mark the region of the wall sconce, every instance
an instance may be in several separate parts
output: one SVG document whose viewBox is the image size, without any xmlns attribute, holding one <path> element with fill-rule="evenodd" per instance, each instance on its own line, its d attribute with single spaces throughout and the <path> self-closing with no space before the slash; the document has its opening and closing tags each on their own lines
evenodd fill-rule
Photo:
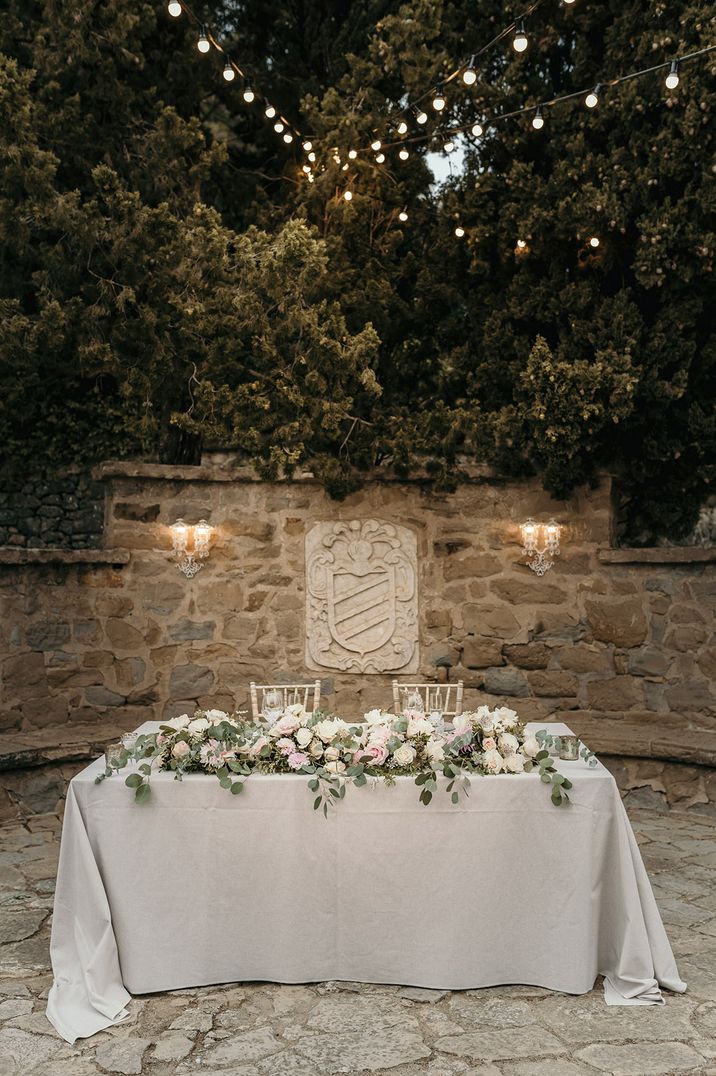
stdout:
<svg viewBox="0 0 716 1076">
<path fill-rule="evenodd" d="M 545 524 L 538 524 L 534 519 L 530 518 L 521 525 L 521 531 L 523 550 L 529 560 L 528 566 L 541 577 L 552 567 L 554 557 L 560 554 L 560 544 L 561 526 L 552 518 Z"/>
<path fill-rule="evenodd" d="M 206 520 L 200 520 L 198 524 L 192 526 L 179 519 L 171 527 L 173 553 L 179 561 L 177 567 L 189 579 L 193 578 L 203 566 L 197 559 L 206 559 L 209 555 L 209 548 L 213 530 Z M 189 552 L 189 546 L 193 538 L 193 549 Z"/>
</svg>

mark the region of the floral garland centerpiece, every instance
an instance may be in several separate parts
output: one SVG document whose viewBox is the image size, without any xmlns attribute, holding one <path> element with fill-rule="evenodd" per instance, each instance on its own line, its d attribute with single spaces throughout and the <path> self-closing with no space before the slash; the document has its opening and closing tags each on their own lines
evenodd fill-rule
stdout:
<svg viewBox="0 0 716 1076">
<path fill-rule="evenodd" d="M 344 797 L 348 782 L 360 787 L 371 779 L 394 783 L 397 777 L 412 777 L 420 788 L 419 801 L 429 804 L 442 778 L 453 803 L 458 803 L 461 793 L 467 794 L 472 775 L 520 774 L 537 769 L 543 782 L 550 785 L 552 802 L 557 806 L 567 803 L 571 781 L 555 771 L 549 752 L 534 733 L 527 733 L 517 714 L 506 706 L 494 709 L 484 706 L 457 716 L 447 724 L 438 713 L 428 717 L 418 710 L 407 710 L 398 716 L 377 708 L 366 713 L 363 721 L 350 723 L 337 716 L 318 712 L 311 714 L 299 704 L 286 707 L 272 724 L 244 720 L 241 714 L 230 715 L 220 710 L 197 710 L 193 717 L 186 714 L 163 723 L 158 732 L 139 736 L 131 751 L 124 751 L 109 763 L 99 782 L 133 761 L 138 768 L 125 779 L 139 802 L 149 797 L 152 769 L 172 771 L 178 781 L 191 772 L 214 773 L 222 787 L 237 795 L 252 772 L 307 775 L 309 789 L 315 794 L 314 807 L 327 813 L 330 805 Z"/>
</svg>

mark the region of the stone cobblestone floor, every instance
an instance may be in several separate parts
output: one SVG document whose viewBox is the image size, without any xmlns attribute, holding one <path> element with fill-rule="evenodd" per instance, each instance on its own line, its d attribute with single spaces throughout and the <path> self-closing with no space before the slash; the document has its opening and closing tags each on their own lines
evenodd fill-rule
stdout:
<svg viewBox="0 0 716 1076">
<path fill-rule="evenodd" d="M 601 1073 L 646 1076 L 689 1073 L 716 1074 L 716 819 L 692 814 L 630 811 L 688 994 L 668 997 L 664 1007 L 606 1008 L 599 984 L 589 995 L 573 997 L 527 987 L 507 987 L 455 993 L 337 983 L 308 986 L 244 985 L 196 989 L 134 998 L 129 1023 L 70 1046 L 58 1037 L 43 1015 L 50 981 L 49 940 L 53 892 L 61 824 L 56 815 L 38 816 L 0 828 L 0 1075 L 83 1076 L 98 1073 L 228 1076 L 294 1076 L 390 1071 L 391 1076 L 584 1076 Z"/>
</svg>

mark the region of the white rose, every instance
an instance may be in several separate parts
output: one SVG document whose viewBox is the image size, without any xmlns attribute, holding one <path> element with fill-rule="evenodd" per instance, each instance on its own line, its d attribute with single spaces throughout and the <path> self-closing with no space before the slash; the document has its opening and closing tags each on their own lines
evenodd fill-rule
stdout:
<svg viewBox="0 0 716 1076">
<path fill-rule="evenodd" d="M 472 716 L 468 713 L 463 713 L 453 717 L 453 726 L 456 732 L 457 732 L 461 735 L 468 733 L 472 730 Z"/>
<path fill-rule="evenodd" d="M 500 750 L 503 754 L 511 754 L 517 751 L 519 747 L 519 741 L 515 735 L 508 733 L 503 733 L 499 738 L 498 742 Z"/>
<path fill-rule="evenodd" d="M 329 772 L 335 774 L 339 774 L 343 773 L 346 769 L 346 765 L 341 761 L 331 761 L 326 764 L 325 769 Z"/>
<path fill-rule="evenodd" d="M 524 770 L 524 758 L 521 754 L 511 753 L 506 756 L 504 761 L 505 769 L 511 773 L 522 773 Z"/>
<path fill-rule="evenodd" d="M 394 752 L 393 757 L 397 765 L 401 767 L 406 767 L 411 765 L 416 756 L 416 749 L 410 744 L 404 743 Z"/>
<path fill-rule="evenodd" d="M 488 707 L 480 707 L 477 713 L 478 721 L 480 726 L 484 732 L 492 732 L 495 728 L 495 721 L 494 716 Z"/>
<path fill-rule="evenodd" d="M 383 711 L 380 709 L 372 709 L 372 710 L 364 714 L 364 719 L 368 725 L 373 725 L 384 723 L 385 717 Z"/>
<path fill-rule="evenodd" d="M 329 762 L 335 761 L 340 758 L 340 753 L 339 749 L 335 747 L 330 746 L 325 749 L 324 758 Z"/>
<path fill-rule="evenodd" d="M 443 744 L 439 741 L 431 739 L 427 741 L 425 750 L 428 758 L 432 763 L 441 763 L 444 759 L 444 751 Z"/>
<path fill-rule="evenodd" d="M 206 717 L 211 724 L 218 724 L 228 719 L 228 714 L 225 712 L 218 709 L 211 709 L 206 711 Z"/>
<path fill-rule="evenodd" d="M 326 719 L 317 723 L 313 728 L 313 732 L 325 743 L 329 743 L 336 737 L 345 733 L 348 729 L 348 725 L 340 719 Z"/>
<path fill-rule="evenodd" d="M 540 750 L 540 745 L 534 735 L 528 735 L 525 739 L 522 748 L 523 753 L 530 758 L 534 758 Z"/>
<path fill-rule="evenodd" d="M 513 710 L 507 707 L 499 707 L 494 712 L 494 716 L 495 720 L 500 721 L 505 728 L 513 728 L 519 721 L 517 713 Z"/>
<path fill-rule="evenodd" d="M 186 741 L 179 741 L 172 747 L 172 756 L 177 759 L 181 759 L 189 753 L 191 749 L 189 745 Z"/>
<path fill-rule="evenodd" d="M 485 751 L 483 755 L 483 763 L 488 773 L 495 774 L 500 773 L 503 767 L 504 761 L 500 753 L 496 750 Z"/>
<path fill-rule="evenodd" d="M 309 754 L 312 759 L 317 760 L 323 757 L 323 748 L 320 742 L 314 739 L 309 749 Z"/>
<path fill-rule="evenodd" d="M 307 715 L 302 703 L 295 703 L 286 707 L 285 713 L 300 719 Z"/>
<path fill-rule="evenodd" d="M 179 731 L 185 729 L 189 724 L 191 719 L 189 718 L 188 714 L 184 714 L 165 723 L 173 729 Z"/>
<path fill-rule="evenodd" d="M 188 731 L 190 735 L 197 736 L 206 731 L 209 727 L 209 721 L 204 718 L 198 718 L 190 722 L 188 726 Z"/>
<path fill-rule="evenodd" d="M 300 727 L 295 734 L 295 738 L 300 747 L 306 747 L 311 741 L 313 737 L 313 731 L 305 727 Z"/>
<path fill-rule="evenodd" d="M 433 727 L 430 721 L 423 717 L 417 718 L 410 718 L 408 722 L 407 732 L 407 736 L 412 737 L 422 734 L 430 735 L 433 731 Z"/>
</svg>

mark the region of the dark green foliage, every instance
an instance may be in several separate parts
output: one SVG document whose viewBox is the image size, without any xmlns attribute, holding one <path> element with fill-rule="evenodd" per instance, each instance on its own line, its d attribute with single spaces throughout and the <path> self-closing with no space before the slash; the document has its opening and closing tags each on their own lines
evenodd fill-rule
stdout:
<svg viewBox="0 0 716 1076">
<path fill-rule="evenodd" d="M 684 67 L 679 88 L 666 92 L 662 73 L 616 88 L 589 114 L 580 102 L 549 110 L 541 133 L 524 118 L 499 124 L 468 149 L 466 164 L 440 192 L 433 188 L 423 149 L 378 169 L 364 156 L 344 172 L 345 151 L 383 132 L 405 89 L 412 99 L 506 24 L 504 4 L 343 2 L 196 4 L 196 14 L 224 32 L 238 61 L 283 112 L 344 154 L 307 184 L 298 146 L 287 147 L 220 75 L 220 59 L 197 53 L 192 23 L 168 18 L 163 0 L 8 0 L 0 27 L 0 372 L 0 436 L 9 465 L 16 469 L 124 454 L 193 461 L 207 440 L 233 444 L 269 476 L 310 466 L 337 497 L 357 487 L 370 468 L 389 465 L 400 475 L 422 472 L 443 489 L 455 485 L 462 456 L 491 462 L 509 475 L 537 472 L 557 498 L 606 469 L 616 474 L 623 496 L 628 540 L 688 530 L 713 476 L 716 442 L 714 87 L 712 57 Z M 453 120 L 462 123 L 534 102 L 716 42 L 716 14 L 706 1 L 544 4 L 529 23 L 530 47 L 522 58 L 502 45 L 486 56 L 473 89 L 449 89 Z M 468 233 L 461 242 L 452 233 L 458 219 Z M 340 196 L 349 183 L 355 194 L 350 206 Z"/>
</svg>

